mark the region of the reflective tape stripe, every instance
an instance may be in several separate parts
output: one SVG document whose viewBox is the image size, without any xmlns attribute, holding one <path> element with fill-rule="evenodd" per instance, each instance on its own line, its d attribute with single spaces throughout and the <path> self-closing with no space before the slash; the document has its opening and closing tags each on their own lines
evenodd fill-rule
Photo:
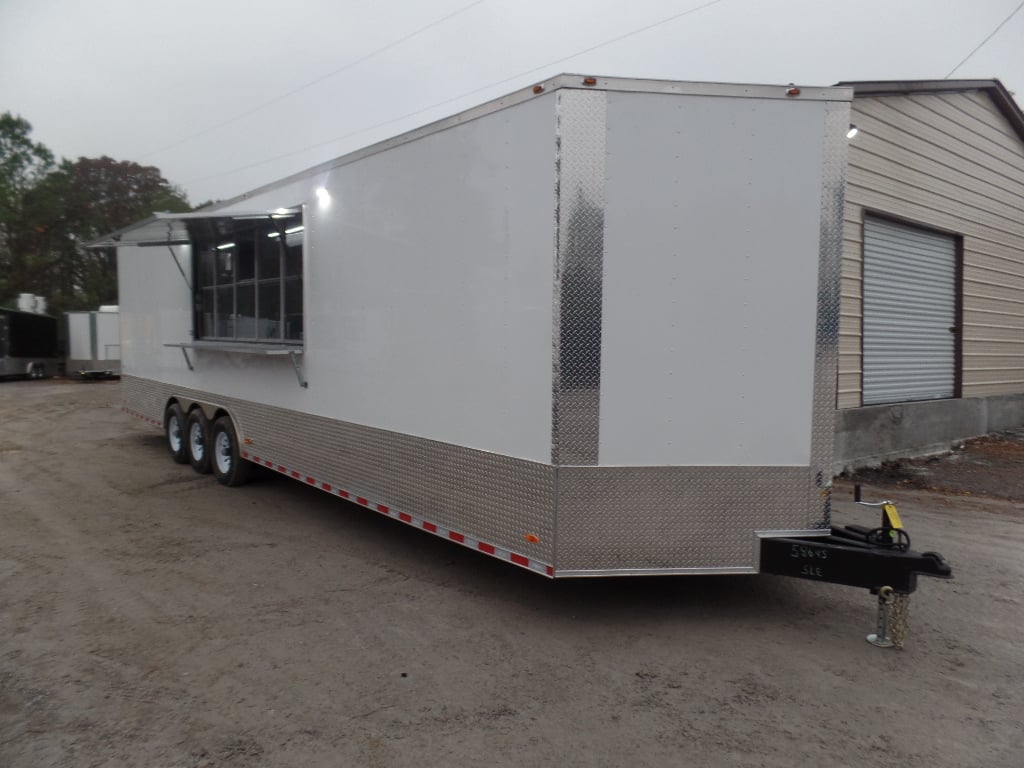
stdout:
<svg viewBox="0 0 1024 768">
<path fill-rule="evenodd" d="M 121 407 L 122 412 L 141 420 L 149 424 L 163 429 L 164 425 L 159 421 L 155 420 L 124 406 Z"/>
</svg>

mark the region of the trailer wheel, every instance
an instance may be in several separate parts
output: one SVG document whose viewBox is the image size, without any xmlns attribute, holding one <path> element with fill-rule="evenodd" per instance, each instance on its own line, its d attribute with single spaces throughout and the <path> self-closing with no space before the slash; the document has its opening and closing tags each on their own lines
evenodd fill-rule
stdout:
<svg viewBox="0 0 1024 768">
<path fill-rule="evenodd" d="M 237 436 L 230 417 L 222 416 L 214 422 L 211 432 L 211 463 L 213 474 L 219 483 L 231 487 L 242 485 L 249 480 L 252 465 L 247 461 L 241 458 Z"/>
<path fill-rule="evenodd" d="M 186 448 L 186 436 L 185 416 L 180 406 L 176 403 L 172 403 L 165 411 L 164 420 L 164 428 L 168 449 L 174 462 L 180 464 L 188 463 L 189 459 Z"/>
<path fill-rule="evenodd" d="M 189 462 L 194 470 L 202 475 L 211 472 L 211 465 L 208 447 L 209 441 L 209 422 L 200 408 L 194 408 L 187 417 L 186 448 Z"/>
</svg>

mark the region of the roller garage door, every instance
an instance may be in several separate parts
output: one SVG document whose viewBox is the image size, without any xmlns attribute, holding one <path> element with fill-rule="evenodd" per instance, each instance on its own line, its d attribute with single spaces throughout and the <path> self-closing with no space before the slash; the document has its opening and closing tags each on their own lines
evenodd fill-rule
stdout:
<svg viewBox="0 0 1024 768">
<path fill-rule="evenodd" d="M 863 346 L 863 405 L 950 398 L 955 396 L 957 261 L 957 242 L 954 236 L 869 216 L 864 225 Z"/>
</svg>

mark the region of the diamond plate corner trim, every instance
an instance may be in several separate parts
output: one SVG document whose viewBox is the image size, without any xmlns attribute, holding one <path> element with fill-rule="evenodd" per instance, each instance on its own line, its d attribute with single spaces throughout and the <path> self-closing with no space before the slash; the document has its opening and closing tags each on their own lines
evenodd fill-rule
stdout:
<svg viewBox="0 0 1024 768">
<path fill-rule="evenodd" d="M 348 490 L 353 500 L 373 500 L 375 510 L 380 505 L 487 544 L 548 565 L 554 563 L 554 468 L 548 465 L 225 396 L 131 376 L 122 378 L 122 393 L 125 409 L 155 426 L 162 427 L 164 406 L 172 396 L 187 404 L 195 403 L 225 409 L 233 418 L 241 440 L 246 440 L 246 450 L 275 466 L 289 469 L 295 479 L 315 478 L 319 483 Z"/>
<path fill-rule="evenodd" d="M 691 572 L 756 572 L 760 564 L 760 535 L 766 531 L 807 531 L 807 488 L 815 487 L 814 469 L 807 467 L 773 466 L 703 466 L 603 467 L 562 467 L 558 469 L 558 543 L 555 576 L 641 572 L 658 573 Z"/>
<path fill-rule="evenodd" d="M 838 358 L 840 295 L 843 214 L 847 157 L 847 140 L 845 136 L 849 126 L 850 106 L 848 102 L 830 102 L 825 104 L 819 251 L 818 318 L 811 444 L 811 465 L 816 474 L 813 494 L 809 501 L 809 516 L 806 522 L 809 528 L 826 529 L 830 526 L 830 502 L 831 474 L 835 432 L 835 383 Z"/>
<path fill-rule="evenodd" d="M 604 221 L 607 96 L 603 91 L 559 91 L 556 110 L 557 232 L 553 318 L 553 388 L 552 465 L 594 465 L 598 463 Z"/>
</svg>

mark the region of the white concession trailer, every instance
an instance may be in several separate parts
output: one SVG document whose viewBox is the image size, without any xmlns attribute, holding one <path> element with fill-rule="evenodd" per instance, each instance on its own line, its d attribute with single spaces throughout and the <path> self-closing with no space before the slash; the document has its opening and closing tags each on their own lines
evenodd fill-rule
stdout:
<svg viewBox="0 0 1024 768">
<path fill-rule="evenodd" d="M 843 188 L 851 90 L 839 88 L 688 83 L 564 75 L 194 213 L 157 215 L 93 244 L 118 248 L 124 410 L 166 431 L 171 455 L 232 485 L 254 463 L 416 527 L 547 576 L 758 572 L 764 538 L 824 536 L 829 529 Z"/>
</svg>

